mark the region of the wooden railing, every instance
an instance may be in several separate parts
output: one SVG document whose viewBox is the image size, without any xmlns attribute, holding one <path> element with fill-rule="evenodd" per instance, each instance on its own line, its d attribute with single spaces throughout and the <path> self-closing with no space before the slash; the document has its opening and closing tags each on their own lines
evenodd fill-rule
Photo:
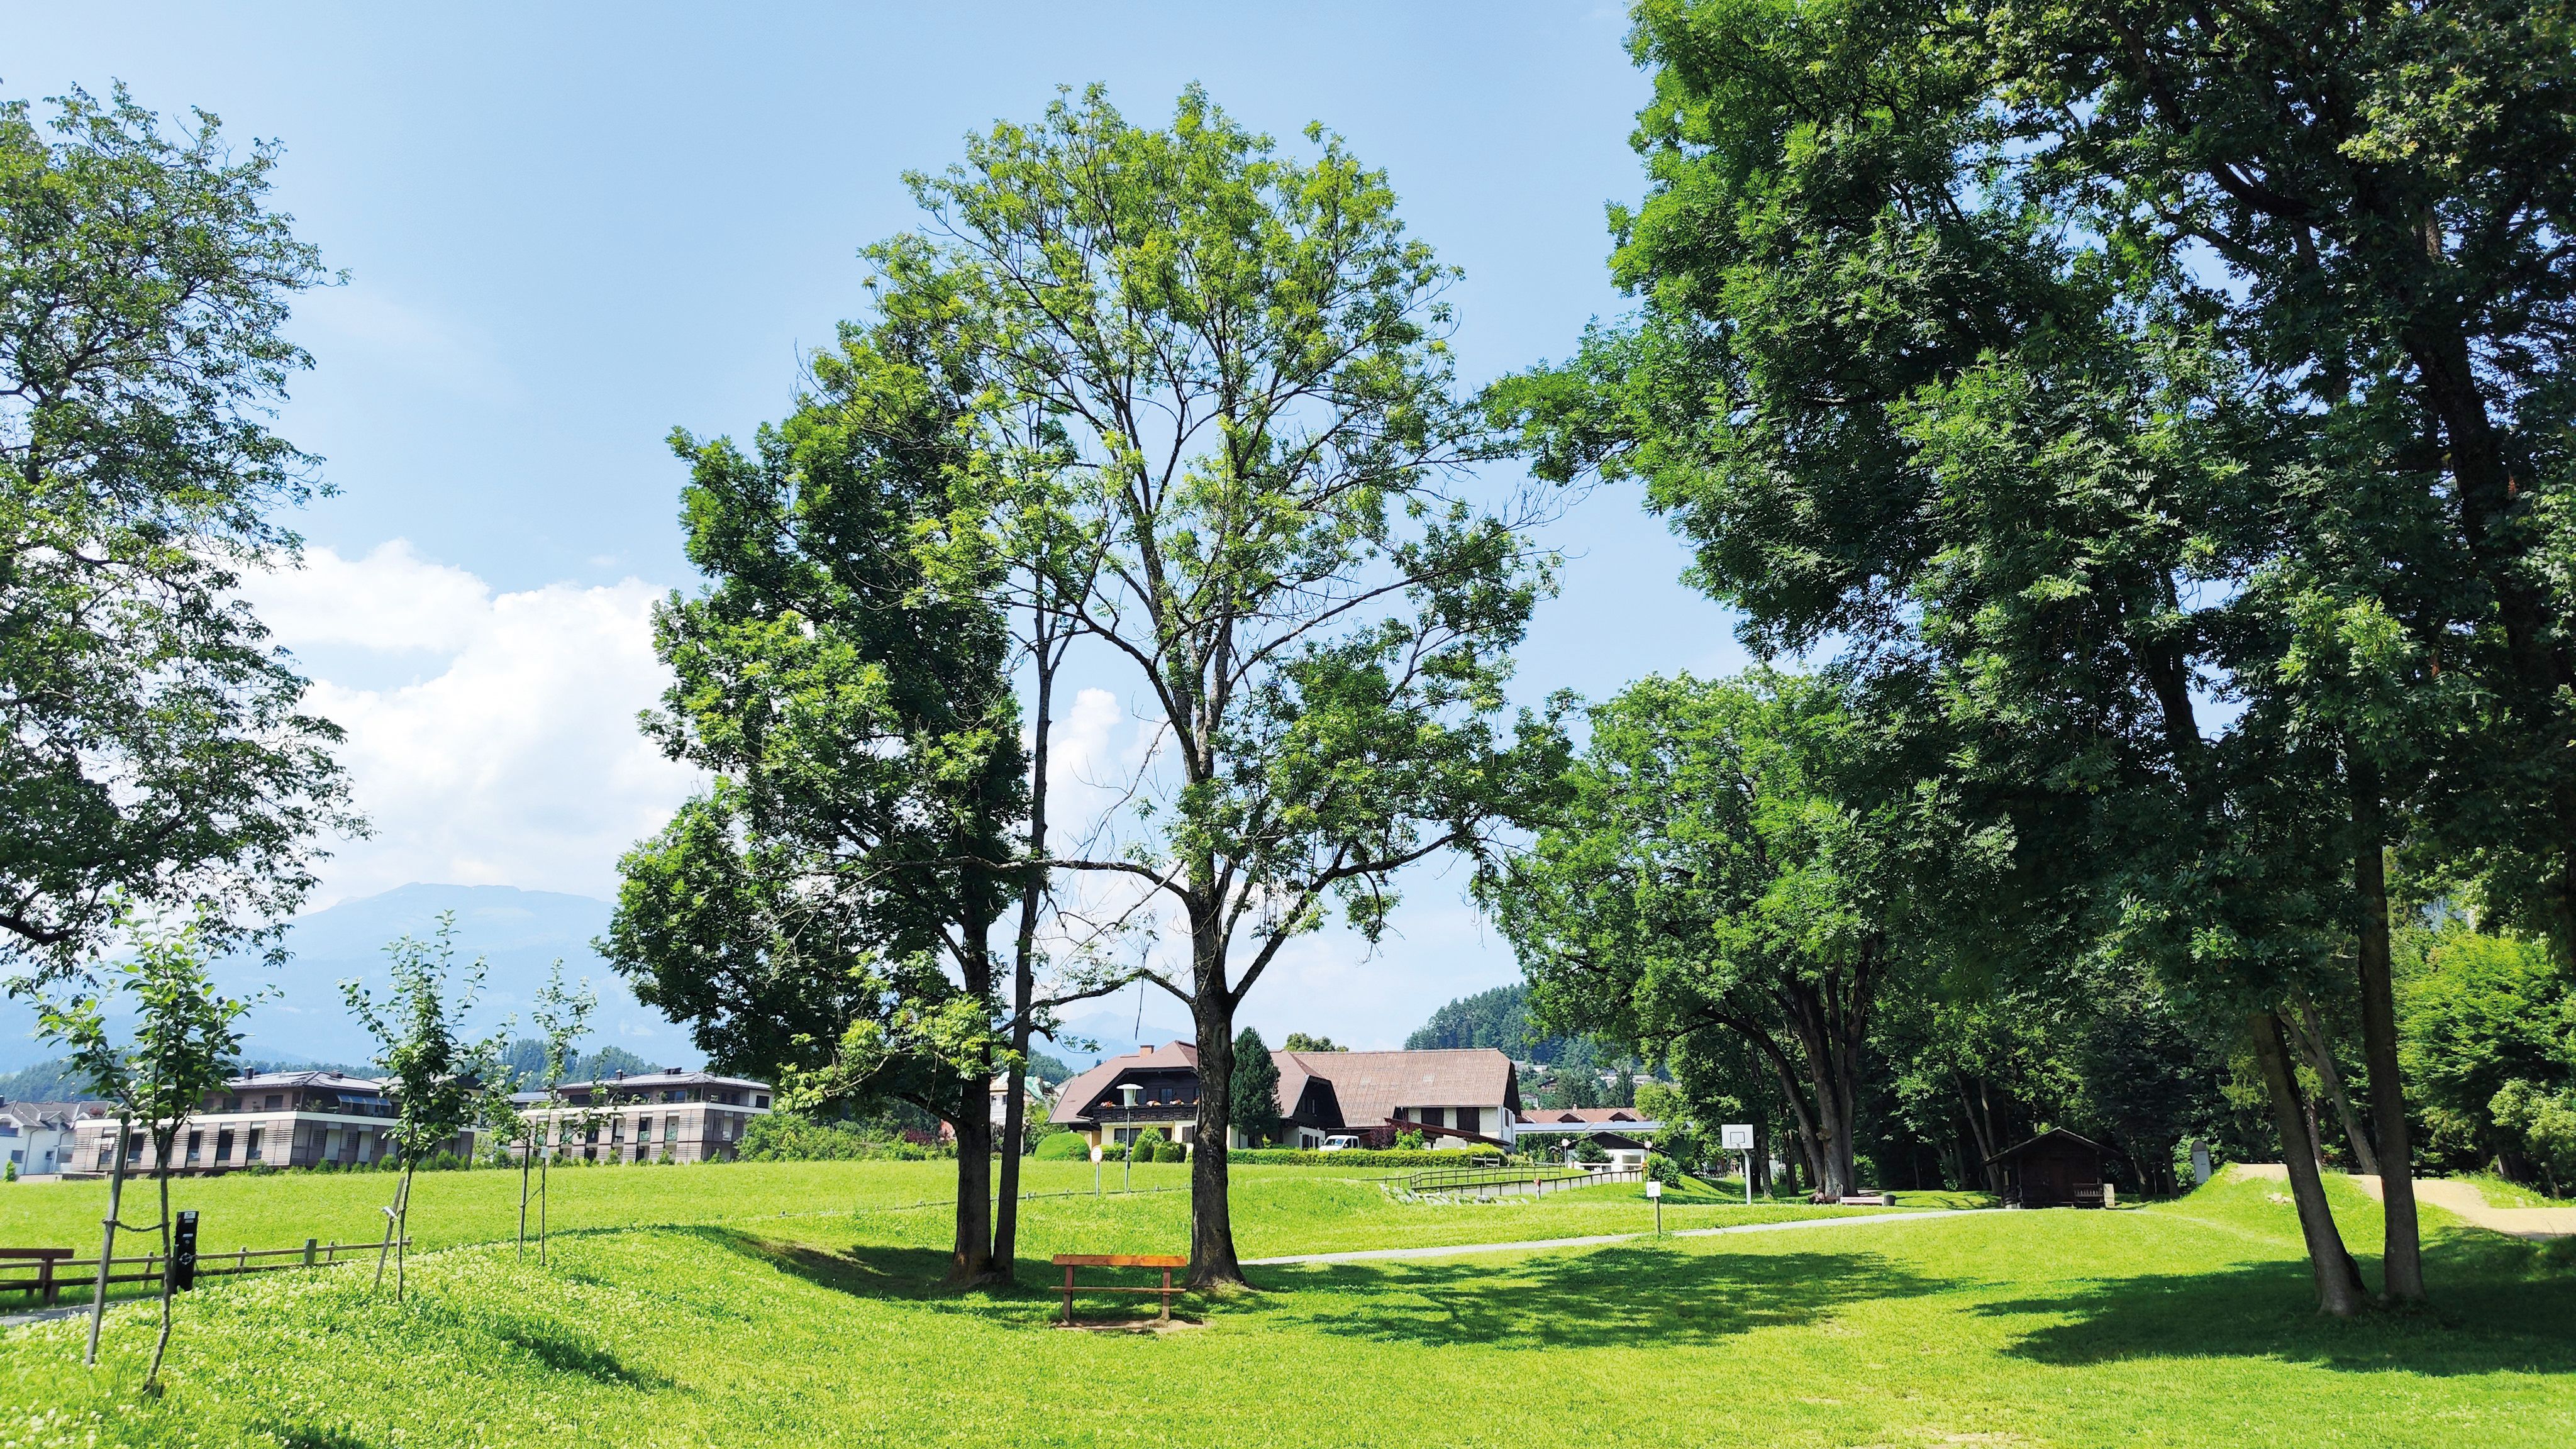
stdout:
<svg viewBox="0 0 2576 1449">
<path fill-rule="evenodd" d="M 95 1287 L 100 1260 L 71 1257 L 72 1249 L 0 1249 L 0 1294 L 25 1292 L 43 1304 L 54 1304 L 63 1288 Z M 343 1254 L 358 1256 L 386 1251 L 385 1240 L 344 1244 L 308 1238 L 301 1247 L 261 1250 L 243 1248 L 230 1252 L 198 1252 L 196 1276 L 225 1276 L 331 1265 Z M 118 1255 L 109 1261 L 108 1284 L 159 1282 L 166 1262 L 163 1254 L 153 1252 L 136 1256 Z M 140 1264 L 139 1271 L 119 1271 L 123 1266 Z"/>
<path fill-rule="evenodd" d="M 1472 1193 L 1478 1196 L 1532 1195 L 1606 1183 L 1643 1181 L 1643 1167 L 1595 1167 L 1556 1165 L 1552 1166 L 1435 1169 L 1414 1173 L 1402 1179 L 1406 1191 L 1413 1194 Z"/>
</svg>

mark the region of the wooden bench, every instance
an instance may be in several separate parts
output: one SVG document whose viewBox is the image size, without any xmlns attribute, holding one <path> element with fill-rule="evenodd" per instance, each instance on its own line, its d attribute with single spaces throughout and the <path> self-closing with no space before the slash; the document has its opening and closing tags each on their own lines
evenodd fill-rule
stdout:
<svg viewBox="0 0 2576 1449">
<path fill-rule="evenodd" d="M 24 1291 L 38 1296 L 42 1304 L 49 1306 L 57 1304 L 61 1281 L 57 1274 L 57 1264 L 72 1257 L 75 1251 L 71 1248 L 0 1248 L 0 1260 L 33 1260 L 37 1263 L 36 1277 L 23 1283 L 0 1284 L 0 1291 Z"/>
<path fill-rule="evenodd" d="M 1182 1255 L 1088 1254 L 1058 1254 L 1051 1261 L 1064 1269 L 1063 1300 L 1063 1323 L 1069 1327 L 1074 1323 L 1073 1306 L 1076 1293 L 1095 1293 L 1154 1294 L 1160 1297 L 1159 1322 L 1169 1322 L 1171 1298 L 1188 1290 L 1172 1284 L 1172 1270 L 1188 1267 L 1188 1258 Z M 1076 1269 L 1086 1267 L 1161 1269 L 1160 1287 L 1128 1287 L 1076 1284 Z"/>
<path fill-rule="evenodd" d="M 1810 1203 L 1818 1205 L 1834 1205 L 1884 1207 L 1896 1205 L 1893 1196 L 1883 1191 L 1858 1191 L 1844 1194 L 1838 1198 L 1829 1198 L 1821 1192 L 1811 1194 Z"/>
</svg>

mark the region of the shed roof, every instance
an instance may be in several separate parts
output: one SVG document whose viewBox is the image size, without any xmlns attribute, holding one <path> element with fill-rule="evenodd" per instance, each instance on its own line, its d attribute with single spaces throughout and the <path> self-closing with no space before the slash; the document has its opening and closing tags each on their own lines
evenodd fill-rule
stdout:
<svg viewBox="0 0 2576 1449">
<path fill-rule="evenodd" d="M 1989 1163 L 1996 1163 L 2019 1156 L 2042 1144 L 2072 1143 L 2097 1153 L 2105 1151 L 2101 1145 L 2063 1128 L 2053 1128 L 2012 1147 L 2002 1150 L 1985 1160 Z"/>
</svg>

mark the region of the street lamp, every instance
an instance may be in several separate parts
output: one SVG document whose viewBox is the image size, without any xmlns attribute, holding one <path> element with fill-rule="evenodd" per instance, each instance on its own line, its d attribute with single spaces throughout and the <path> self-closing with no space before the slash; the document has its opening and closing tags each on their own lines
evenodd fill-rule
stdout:
<svg viewBox="0 0 2576 1449">
<path fill-rule="evenodd" d="M 1124 1184 L 1121 1191 L 1132 1192 L 1132 1169 L 1135 1146 L 1135 1131 L 1133 1117 L 1141 1088 L 1133 1083 L 1124 1083 L 1117 1087 L 1128 1116 L 1131 1135 L 1123 1168 Z"/>
</svg>

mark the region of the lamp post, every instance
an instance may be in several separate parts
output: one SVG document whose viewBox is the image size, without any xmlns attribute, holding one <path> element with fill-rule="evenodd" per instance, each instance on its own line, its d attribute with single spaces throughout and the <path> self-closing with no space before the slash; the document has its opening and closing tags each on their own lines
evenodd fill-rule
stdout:
<svg viewBox="0 0 2576 1449">
<path fill-rule="evenodd" d="M 1123 1181 L 1122 1192 L 1132 1192 L 1132 1169 L 1135 1146 L 1132 1112 L 1138 1103 L 1141 1087 L 1132 1083 L 1123 1083 L 1118 1088 L 1122 1098 L 1122 1103 L 1128 1114 L 1131 1134 L 1122 1173 Z"/>
</svg>

